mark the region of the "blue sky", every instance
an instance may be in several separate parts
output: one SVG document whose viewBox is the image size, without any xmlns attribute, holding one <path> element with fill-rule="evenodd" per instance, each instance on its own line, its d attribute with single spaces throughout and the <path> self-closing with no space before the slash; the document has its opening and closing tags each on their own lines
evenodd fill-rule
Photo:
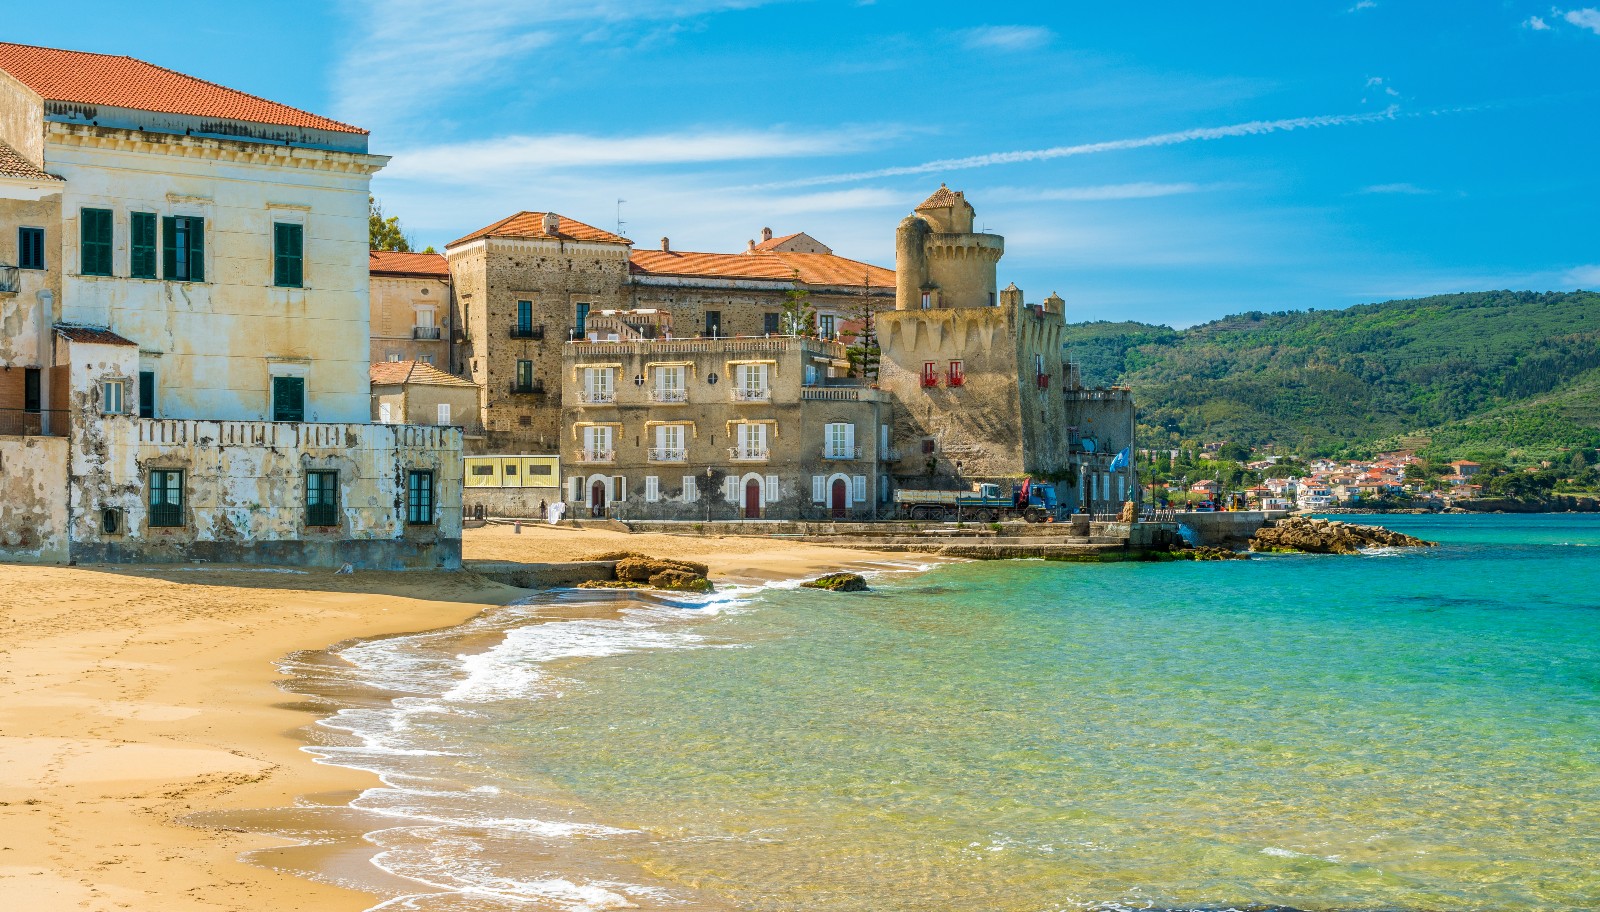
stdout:
<svg viewBox="0 0 1600 912">
<path fill-rule="evenodd" d="M 1324 308 L 1431 293 L 1502 288 L 1545 290 L 1600 287 L 1600 9 L 1524 2 L 1363 0 L 1238 3 L 950 3 L 933 0 L 589 0 L 585 3 L 502 0 L 345 0 L 336 3 L 206 4 L 179 1 L 131 18 L 124 3 L 75 2 L 72 16 L 36 3 L 7 11 L 3 40 L 128 54 L 371 128 L 374 151 L 395 156 L 373 187 L 421 244 L 442 244 L 518 209 L 552 210 L 614 230 L 620 198 L 624 231 L 640 245 L 735 252 L 767 225 L 780 234 L 804 229 L 846 255 L 891 266 L 893 225 L 942 181 L 967 192 L 982 225 L 1007 237 L 1000 282 L 1015 281 L 1035 301 L 1057 290 L 1076 319 L 1131 319 L 1185 325 L 1240 311 Z"/>
</svg>

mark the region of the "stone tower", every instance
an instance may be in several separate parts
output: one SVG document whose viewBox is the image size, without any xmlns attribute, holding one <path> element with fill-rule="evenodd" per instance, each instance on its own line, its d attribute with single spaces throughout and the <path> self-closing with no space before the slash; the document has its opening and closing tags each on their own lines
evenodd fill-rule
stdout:
<svg viewBox="0 0 1600 912">
<path fill-rule="evenodd" d="M 897 310 L 997 307 L 996 267 L 1004 252 L 1004 239 L 997 235 L 973 232 L 975 211 L 960 191 L 952 191 L 944 184 L 899 224 L 896 237 Z"/>
</svg>

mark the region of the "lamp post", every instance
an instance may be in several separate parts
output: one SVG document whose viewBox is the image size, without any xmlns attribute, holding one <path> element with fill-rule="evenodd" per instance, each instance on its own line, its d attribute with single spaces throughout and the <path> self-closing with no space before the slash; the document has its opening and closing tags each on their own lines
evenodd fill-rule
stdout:
<svg viewBox="0 0 1600 912">
<path fill-rule="evenodd" d="M 956 494 L 957 512 L 957 522 L 959 526 L 962 521 L 962 512 L 961 493 L 959 489 Z M 954 462 L 956 471 L 958 482 L 962 480 L 962 461 L 959 459 Z"/>
</svg>

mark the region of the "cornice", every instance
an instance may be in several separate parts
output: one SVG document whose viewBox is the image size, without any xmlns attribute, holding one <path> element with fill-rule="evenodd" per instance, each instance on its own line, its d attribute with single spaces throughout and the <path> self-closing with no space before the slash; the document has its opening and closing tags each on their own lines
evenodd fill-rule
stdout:
<svg viewBox="0 0 1600 912">
<path fill-rule="evenodd" d="M 46 142 L 51 144 L 109 151 L 171 156 L 260 166 L 297 168 L 318 171 L 371 175 L 386 165 L 391 157 L 311 148 L 158 133 L 124 129 L 68 124 L 52 121 L 46 123 Z"/>
</svg>

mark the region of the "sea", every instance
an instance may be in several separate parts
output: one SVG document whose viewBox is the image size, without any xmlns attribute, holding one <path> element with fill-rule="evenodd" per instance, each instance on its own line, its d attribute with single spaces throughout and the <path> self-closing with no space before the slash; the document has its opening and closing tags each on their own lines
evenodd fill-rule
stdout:
<svg viewBox="0 0 1600 912">
<path fill-rule="evenodd" d="M 1600 909 L 1600 515 L 1391 516 L 1354 518 L 1440 542 L 1436 549 L 1379 549 L 1356 556 L 1264 555 L 1247 561 L 1097 564 L 1015 561 L 877 567 L 868 594 L 827 593 L 779 583 L 681 599 L 575 591 L 553 592 L 444 631 L 347 643 L 326 654 L 287 661 L 295 689 L 338 705 L 307 749 L 320 761 L 376 771 L 384 783 L 355 796 L 368 863 L 389 877 L 383 910 L 721 910 L 1065 912 L 1069 910 L 1342 910 L 1556 912 Z"/>
</svg>

